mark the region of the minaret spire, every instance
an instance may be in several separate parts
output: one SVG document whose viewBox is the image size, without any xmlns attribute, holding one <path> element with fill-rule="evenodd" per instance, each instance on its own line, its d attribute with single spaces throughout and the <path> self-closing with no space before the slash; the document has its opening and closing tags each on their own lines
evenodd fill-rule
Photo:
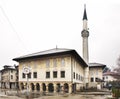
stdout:
<svg viewBox="0 0 120 99">
<path fill-rule="evenodd" d="M 86 9 L 86 4 L 84 4 L 84 9 L 83 20 L 87 20 L 87 16 Z"/>
</svg>

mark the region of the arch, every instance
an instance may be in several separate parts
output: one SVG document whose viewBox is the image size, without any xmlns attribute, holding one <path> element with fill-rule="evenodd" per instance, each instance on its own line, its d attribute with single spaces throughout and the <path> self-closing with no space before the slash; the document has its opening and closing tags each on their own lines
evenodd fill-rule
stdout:
<svg viewBox="0 0 120 99">
<path fill-rule="evenodd" d="M 24 88 L 24 84 L 22 83 L 20 84 L 22 91 Z"/>
<path fill-rule="evenodd" d="M 52 83 L 49 83 L 48 86 L 48 90 L 49 92 L 53 92 L 54 91 L 54 87 Z"/>
<path fill-rule="evenodd" d="M 55 91 L 60 92 L 61 91 L 61 87 L 60 83 L 57 83 L 57 90 Z"/>
<path fill-rule="evenodd" d="M 65 83 L 64 86 L 64 92 L 68 93 L 69 91 L 69 87 L 67 83 Z"/>
<path fill-rule="evenodd" d="M 36 85 L 36 90 L 39 91 L 40 91 L 40 86 L 38 82 Z"/>
<path fill-rule="evenodd" d="M 44 91 L 46 91 L 46 86 L 44 82 L 42 85 L 43 92 Z"/>
<path fill-rule="evenodd" d="M 34 85 L 35 84 L 31 83 L 31 90 L 34 91 L 35 90 Z"/>
</svg>

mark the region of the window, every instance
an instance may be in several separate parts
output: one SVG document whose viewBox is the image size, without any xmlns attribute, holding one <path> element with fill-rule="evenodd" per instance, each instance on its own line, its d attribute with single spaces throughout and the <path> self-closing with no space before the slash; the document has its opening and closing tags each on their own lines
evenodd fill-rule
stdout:
<svg viewBox="0 0 120 99">
<path fill-rule="evenodd" d="M 53 62 L 53 66 L 56 67 L 57 67 L 57 59 L 54 59 Z"/>
<path fill-rule="evenodd" d="M 65 59 L 63 57 L 61 60 L 61 66 L 65 66 Z"/>
<path fill-rule="evenodd" d="M 75 78 L 75 71 L 74 73 L 74 80 Z"/>
<path fill-rule="evenodd" d="M 94 82 L 94 78 L 92 76 L 91 81 L 92 82 Z"/>
<path fill-rule="evenodd" d="M 104 80 L 105 80 L 104 76 L 103 79 Z"/>
<path fill-rule="evenodd" d="M 81 80 L 80 74 L 79 76 L 79 80 Z"/>
<path fill-rule="evenodd" d="M 11 73 L 13 73 L 13 70 L 11 70 Z"/>
<path fill-rule="evenodd" d="M 33 78 L 37 78 L 37 72 L 33 72 Z"/>
<path fill-rule="evenodd" d="M 106 76 L 106 79 L 108 79 L 108 76 Z"/>
<path fill-rule="evenodd" d="M 95 81 L 98 82 L 98 78 L 95 78 Z"/>
<path fill-rule="evenodd" d="M 25 74 L 23 72 L 22 74 L 22 78 L 25 78 Z"/>
<path fill-rule="evenodd" d="M 57 71 L 53 71 L 53 78 L 57 78 Z"/>
<path fill-rule="evenodd" d="M 11 75 L 11 79 L 13 79 L 13 75 Z"/>
<path fill-rule="evenodd" d="M 78 80 L 78 74 L 76 74 L 76 80 Z"/>
<path fill-rule="evenodd" d="M 61 78 L 65 78 L 65 71 L 61 71 Z"/>
<path fill-rule="evenodd" d="M 50 72 L 46 72 L 46 78 L 50 78 Z"/>
<path fill-rule="evenodd" d="M 50 59 L 46 60 L 46 67 L 50 67 L 50 60 L 48 60 Z"/>
<path fill-rule="evenodd" d="M 27 78 L 31 78 L 31 73 L 30 73 L 26 75 L 29 77 Z"/>
</svg>

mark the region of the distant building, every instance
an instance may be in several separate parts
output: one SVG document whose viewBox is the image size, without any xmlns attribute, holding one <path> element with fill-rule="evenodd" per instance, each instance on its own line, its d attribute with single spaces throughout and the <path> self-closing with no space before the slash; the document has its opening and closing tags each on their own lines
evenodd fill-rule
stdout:
<svg viewBox="0 0 120 99">
<path fill-rule="evenodd" d="M 103 74 L 104 86 L 109 86 L 107 85 L 109 82 L 116 81 L 118 80 L 118 76 L 119 78 L 120 76 L 119 74 L 115 72 L 108 71 L 104 73 Z"/>
<path fill-rule="evenodd" d="M 16 69 L 12 66 L 5 65 L 4 67 L 5 68 L 1 70 L 1 84 L 2 88 L 7 89 L 15 89 L 16 87 Z"/>
</svg>

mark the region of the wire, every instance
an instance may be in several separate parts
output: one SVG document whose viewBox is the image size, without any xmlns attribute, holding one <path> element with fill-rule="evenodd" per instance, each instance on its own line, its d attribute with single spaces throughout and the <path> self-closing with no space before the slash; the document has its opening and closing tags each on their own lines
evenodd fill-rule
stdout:
<svg viewBox="0 0 120 99">
<path fill-rule="evenodd" d="M 27 48 L 21 39 L 16 30 L 9 19 L 2 6 L 0 4 L 0 8 L 3 14 L 7 20 L 13 31 L 16 35 L 19 40 L 24 48 L 27 49 Z"/>
</svg>

